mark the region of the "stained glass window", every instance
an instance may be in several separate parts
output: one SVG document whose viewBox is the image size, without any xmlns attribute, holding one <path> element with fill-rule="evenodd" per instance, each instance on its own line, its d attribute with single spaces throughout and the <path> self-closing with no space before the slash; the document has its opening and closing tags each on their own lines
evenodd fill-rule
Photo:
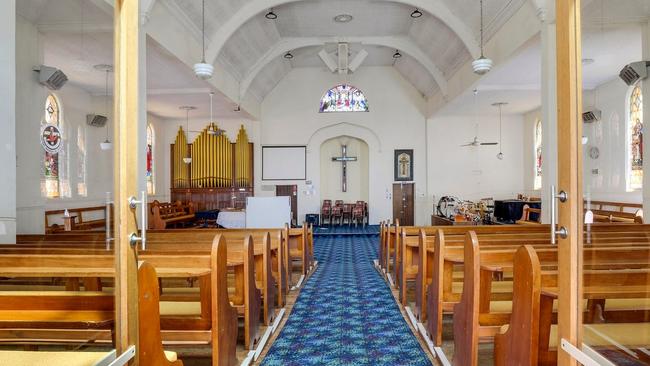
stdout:
<svg viewBox="0 0 650 366">
<path fill-rule="evenodd" d="M 77 194 L 80 196 L 85 197 L 87 196 L 86 173 L 86 131 L 85 126 L 79 126 L 77 131 L 78 167 L 77 171 L 78 175 L 77 184 Z"/>
<path fill-rule="evenodd" d="M 643 164 L 644 144 L 643 137 L 644 133 L 643 122 L 643 100 L 640 82 L 636 84 L 632 90 L 629 101 L 629 134 L 630 138 L 629 145 L 629 163 L 628 186 L 629 190 L 634 190 L 642 188 L 643 176 Z"/>
<path fill-rule="evenodd" d="M 154 159 L 153 152 L 154 140 L 154 136 L 153 127 L 149 124 L 147 127 L 147 133 L 146 156 L 146 176 L 147 192 L 151 195 L 155 194 L 154 175 Z"/>
<path fill-rule="evenodd" d="M 534 189 L 538 190 L 542 188 L 542 126 L 542 121 L 538 120 L 535 125 L 535 134 L 534 138 L 535 154 L 535 168 Z"/>
<path fill-rule="evenodd" d="M 46 151 L 44 157 L 44 193 L 47 198 L 56 198 L 60 197 L 59 160 L 59 153 L 53 153 Z M 60 121 L 60 109 L 58 100 L 54 95 L 49 94 L 46 100 L 44 114 L 44 121 L 46 125 L 51 125 L 59 127 Z"/>
<path fill-rule="evenodd" d="M 367 99 L 361 90 L 351 85 L 341 84 L 327 91 L 321 99 L 320 108 L 319 112 L 323 113 L 332 112 L 368 112 L 369 110 Z"/>
</svg>

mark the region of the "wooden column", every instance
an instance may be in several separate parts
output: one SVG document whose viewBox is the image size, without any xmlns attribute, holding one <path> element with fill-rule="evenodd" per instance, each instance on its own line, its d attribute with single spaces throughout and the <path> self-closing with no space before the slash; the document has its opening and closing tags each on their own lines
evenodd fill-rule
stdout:
<svg viewBox="0 0 650 366">
<path fill-rule="evenodd" d="M 128 200 L 129 196 L 137 196 L 138 158 L 138 140 L 139 66 L 139 0 L 116 0 L 114 18 L 114 66 L 115 70 L 114 103 L 115 128 L 114 139 L 114 200 L 115 218 L 114 222 L 116 267 L 115 287 L 116 305 L 116 346 L 118 355 L 124 352 L 129 346 L 138 344 L 138 319 L 137 266 L 134 248 L 130 246 L 129 237 L 131 233 L 137 232 L 135 211 L 129 207 Z M 128 364 L 138 365 L 137 357 Z"/>
<path fill-rule="evenodd" d="M 564 339 L 581 349 L 580 330 L 581 314 L 578 310 L 581 296 L 582 258 L 582 243 L 581 236 L 583 231 L 582 164 L 582 148 L 581 144 L 582 128 L 581 114 L 582 108 L 582 93 L 580 0 L 556 0 L 557 30 L 556 40 L 557 44 L 557 80 L 558 146 L 558 191 L 565 191 L 568 195 L 568 200 L 564 203 L 557 202 L 559 209 L 559 225 L 568 229 L 570 235 L 565 239 L 560 239 L 558 243 L 559 277 L 565 280 L 559 282 L 558 335 L 558 366 L 577 365 L 576 361 L 560 348 L 560 340 Z"/>
</svg>

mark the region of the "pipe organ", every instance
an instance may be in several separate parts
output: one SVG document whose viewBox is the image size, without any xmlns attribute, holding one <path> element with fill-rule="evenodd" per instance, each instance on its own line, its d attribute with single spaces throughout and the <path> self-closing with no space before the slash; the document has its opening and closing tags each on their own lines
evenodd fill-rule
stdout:
<svg viewBox="0 0 650 366">
<path fill-rule="evenodd" d="M 197 205 L 197 210 L 208 210 L 232 207 L 237 208 L 244 208 L 246 197 L 253 195 L 253 144 L 249 142 L 246 131 L 242 125 L 238 133 L 236 142 L 232 143 L 226 135 L 213 123 L 209 123 L 198 135 L 190 145 L 185 131 L 180 127 L 175 142 L 171 147 L 172 165 L 172 182 L 171 197 L 172 201 L 191 201 Z"/>
</svg>

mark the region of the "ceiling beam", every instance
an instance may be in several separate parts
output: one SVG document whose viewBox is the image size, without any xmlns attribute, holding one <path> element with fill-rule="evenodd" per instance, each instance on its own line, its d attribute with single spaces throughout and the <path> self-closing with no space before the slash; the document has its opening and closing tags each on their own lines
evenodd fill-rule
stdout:
<svg viewBox="0 0 650 366">
<path fill-rule="evenodd" d="M 307 37 L 283 38 L 257 61 L 244 78 L 241 83 L 241 96 L 245 96 L 253 82 L 266 65 L 289 51 L 306 47 L 323 45 L 327 43 L 333 43 L 344 42 L 387 47 L 393 49 L 398 49 L 403 53 L 412 57 L 424 67 L 431 75 L 438 85 L 443 95 L 447 95 L 447 82 L 442 72 L 420 48 L 411 40 L 407 37 L 403 36 L 383 36 L 381 37 Z"/>
<path fill-rule="evenodd" d="M 235 32 L 249 20 L 254 17 L 259 15 L 270 8 L 299 1 L 309 1 L 307 0 L 254 0 L 247 3 L 228 19 L 222 26 L 217 29 L 215 33 L 208 37 L 211 41 L 206 53 L 206 60 L 214 64 L 222 49 Z M 475 58 L 480 55 L 480 47 L 470 28 L 458 17 L 450 11 L 443 0 L 375 0 L 383 2 L 392 2 L 399 3 L 419 8 L 420 10 L 428 13 L 444 23 L 457 35 L 464 44 L 470 54 Z"/>
</svg>

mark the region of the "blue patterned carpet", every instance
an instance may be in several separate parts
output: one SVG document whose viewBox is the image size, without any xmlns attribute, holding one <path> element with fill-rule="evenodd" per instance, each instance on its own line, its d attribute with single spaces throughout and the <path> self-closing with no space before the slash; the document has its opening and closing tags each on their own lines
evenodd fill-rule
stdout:
<svg viewBox="0 0 650 366">
<path fill-rule="evenodd" d="M 362 235 L 356 236 L 342 236 L 326 235 L 315 238 L 314 249 L 319 268 L 306 283 L 283 330 L 272 346 L 262 364 L 267 366 L 344 365 L 427 365 L 431 364 L 404 320 L 387 285 L 374 268 L 372 260 L 377 258 L 377 236 Z"/>
</svg>

